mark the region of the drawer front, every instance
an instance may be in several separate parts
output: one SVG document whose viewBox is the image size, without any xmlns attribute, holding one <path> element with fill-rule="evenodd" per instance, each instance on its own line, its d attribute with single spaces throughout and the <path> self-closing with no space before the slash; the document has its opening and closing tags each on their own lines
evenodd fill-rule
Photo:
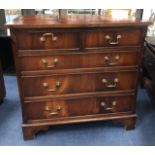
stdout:
<svg viewBox="0 0 155 155">
<path fill-rule="evenodd" d="M 22 82 L 23 84 L 24 95 L 25 97 L 38 96 L 46 96 L 60 94 L 80 93 L 89 92 L 104 91 L 125 90 L 130 90 L 135 88 L 137 79 L 137 71 L 123 71 L 123 72 L 97 73 L 90 73 L 76 74 L 60 75 L 46 76 L 34 77 L 36 76 L 30 77 L 24 77 Z"/>
<path fill-rule="evenodd" d="M 118 46 L 135 45 L 140 45 L 142 42 L 143 36 L 142 38 L 142 33 L 140 29 L 106 29 L 108 30 L 101 31 L 95 32 L 97 31 L 92 32 L 90 31 L 85 33 L 84 46 L 86 48 L 104 47 L 105 46 Z"/>
<path fill-rule="evenodd" d="M 17 42 L 18 44 L 18 48 L 21 49 L 25 50 L 28 49 L 74 49 L 79 48 L 79 38 L 77 33 L 71 32 L 57 32 L 50 30 L 45 30 L 43 31 L 28 31 L 18 32 L 16 35 Z"/>
<path fill-rule="evenodd" d="M 117 113 L 122 112 L 134 112 L 135 108 L 135 98 L 132 94 L 127 96 L 115 96 L 91 98 L 77 99 L 60 100 L 48 102 L 25 103 L 24 108 L 26 115 L 30 121 L 31 120 L 44 119 L 56 118 L 71 117 L 88 115 L 105 114 Z"/>
<path fill-rule="evenodd" d="M 135 66 L 139 64 L 139 52 L 137 51 L 131 52 L 133 51 L 122 52 L 124 51 L 119 51 L 116 50 L 116 52 L 109 53 L 111 52 L 103 53 L 91 53 L 87 54 L 83 53 L 75 54 L 71 54 L 57 55 L 59 54 L 48 56 L 28 56 L 20 57 L 19 62 L 20 60 L 20 67 L 22 71 L 29 71 L 48 70 L 65 69 L 84 68 L 102 67 L 121 66 Z"/>
</svg>

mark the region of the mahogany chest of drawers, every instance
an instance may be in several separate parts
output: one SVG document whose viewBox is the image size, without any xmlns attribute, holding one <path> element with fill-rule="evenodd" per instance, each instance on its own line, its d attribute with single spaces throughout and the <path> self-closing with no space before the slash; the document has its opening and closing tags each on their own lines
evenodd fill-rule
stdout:
<svg viewBox="0 0 155 155">
<path fill-rule="evenodd" d="M 68 16 L 57 19 L 57 18 L 33 16 L 20 17 L 16 19 L 10 24 L 7 25 L 11 31 L 12 44 L 17 74 L 23 119 L 23 132 L 25 140 L 34 138 L 35 133 L 41 130 L 47 129 L 50 125 L 65 124 L 83 122 L 107 120 L 111 120 L 123 123 L 127 129 L 132 129 L 135 125 L 136 112 L 135 108 L 136 104 L 136 95 L 139 75 L 139 71 L 143 50 L 143 45 L 148 23 L 148 22 L 133 20 L 115 20 L 101 16 L 91 15 L 82 15 L 78 16 Z"/>
</svg>

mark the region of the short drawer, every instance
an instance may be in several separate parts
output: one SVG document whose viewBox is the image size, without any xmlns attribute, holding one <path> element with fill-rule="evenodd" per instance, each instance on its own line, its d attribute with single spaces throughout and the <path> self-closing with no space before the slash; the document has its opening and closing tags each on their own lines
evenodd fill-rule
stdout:
<svg viewBox="0 0 155 155">
<path fill-rule="evenodd" d="M 113 52 L 93 53 L 85 53 L 87 52 L 68 54 L 58 54 L 47 56 L 26 56 L 20 57 L 19 62 L 20 60 L 20 67 L 23 72 L 26 71 L 38 71 L 49 70 L 66 69 L 85 68 L 103 67 L 120 66 L 135 66 L 139 64 L 139 51 L 119 51 L 117 50 Z"/>
<path fill-rule="evenodd" d="M 39 76 L 39 77 L 35 76 L 23 77 L 22 83 L 23 83 L 24 96 L 26 97 L 39 96 L 47 96 L 59 94 L 83 93 L 90 92 L 106 91 L 125 90 L 130 90 L 135 89 L 136 84 L 137 80 L 137 71 L 124 71 L 120 72 L 107 72 L 87 73 L 78 73 L 62 75 L 43 76 Z"/>
<path fill-rule="evenodd" d="M 113 46 L 125 46 L 136 45 L 140 45 L 142 42 L 143 37 L 142 35 L 142 31 L 139 29 L 128 29 L 118 28 L 115 28 L 111 29 L 105 29 L 101 31 L 93 31 L 85 32 L 84 45 L 85 48 L 94 48 L 98 47 Z"/>
<path fill-rule="evenodd" d="M 123 96 L 111 96 L 103 97 L 103 96 L 95 98 L 74 99 L 59 100 L 48 102 L 39 102 L 25 103 L 24 106 L 24 110 L 28 120 L 51 119 L 54 118 L 73 117 L 80 116 L 92 115 L 103 114 L 107 114 L 123 112 L 134 112 L 135 108 L 135 99 L 134 95 L 125 95 L 127 96 L 121 95 Z"/>
<path fill-rule="evenodd" d="M 39 31 L 31 30 L 24 31 L 16 33 L 16 39 L 18 43 L 18 49 L 24 49 L 22 50 L 31 49 L 78 49 L 79 47 L 79 38 L 78 33 L 74 32 L 65 32 L 49 30 L 41 30 Z"/>
</svg>

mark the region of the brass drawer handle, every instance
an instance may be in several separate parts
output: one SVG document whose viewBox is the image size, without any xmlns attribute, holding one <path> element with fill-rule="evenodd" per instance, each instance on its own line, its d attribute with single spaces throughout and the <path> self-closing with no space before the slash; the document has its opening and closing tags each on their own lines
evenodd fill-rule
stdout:
<svg viewBox="0 0 155 155">
<path fill-rule="evenodd" d="M 117 65 L 120 58 L 118 54 L 117 56 L 116 54 L 115 59 L 116 62 L 110 62 L 110 58 L 107 56 L 104 57 L 105 60 L 108 66 L 109 65 L 110 66 Z"/>
<path fill-rule="evenodd" d="M 119 43 L 119 41 L 122 37 L 120 34 L 118 36 L 117 34 L 116 41 L 113 41 L 112 37 L 108 35 L 105 36 L 105 39 L 108 40 L 110 45 L 118 45 Z"/>
<path fill-rule="evenodd" d="M 46 40 L 46 36 L 51 36 L 52 37 L 52 41 L 55 42 L 58 40 L 58 37 L 53 34 L 55 33 L 44 33 L 40 38 L 41 43 L 42 42 L 45 42 Z"/>
<path fill-rule="evenodd" d="M 47 114 L 51 115 L 58 115 L 60 113 L 56 112 L 52 112 Z"/>
<path fill-rule="evenodd" d="M 102 108 L 103 106 L 105 110 L 110 111 L 108 110 L 113 110 L 114 108 L 117 104 L 116 100 L 115 102 L 114 100 L 111 104 L 111 107 L 107 107 L 106 103 L 105 102 L 101 102 L 100 105 Z"/>
<path fill-rule="evenodd" d="M 45 111 L 47 111 L 49 115 L 58 115 L 62 109 L 63 107 L 59 105 L 59 106 L 56 107 L 56 111 L 52 112 L 52 108 L 48 106 L 45 107 Z"/>
<path fill-rule="evenodd" d="M 44 64 L 46 68 L 55 68 L 59 61 L 58 58 L 55 58 L 53 61 L 53 65 L 48 65 L 48 61 L 46 59 L 42 59 L 42 63 Z"/>
<path fill-rule="evenodd" d="M 116 78 L 113 80 L 113 84 L 108 84 L 108 80 L 106 79 L 102 79 L 102 83 L 104 83 L 107 88 L 115 88 L 119 82 L 119 80 L 120 79 Z"/>
<path fill-rule="evenodd" d="M 47 90 L 49 91 L 47 92 L 56 92 L 61 86 L 62 84 L 59 80 L 57 83 L 56 81 L 55 87 Z M 45 82 L 42 84 L 44 88 L 48 88 L 49 84 L 46 82 Z"/>
</svg>

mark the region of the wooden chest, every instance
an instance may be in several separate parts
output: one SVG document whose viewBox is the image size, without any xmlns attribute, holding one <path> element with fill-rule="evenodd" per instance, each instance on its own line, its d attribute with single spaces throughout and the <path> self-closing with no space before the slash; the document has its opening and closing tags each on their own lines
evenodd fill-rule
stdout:
<svg viewBox="0 0 155 155">
<path fill-rule="evenodd" d="M 10 28 L 18 81 L 23 118 L 23 133 L 25 139 L 32 139 L 37 131 L 46 129 L 51 125 L 75 123 L 82 122 L 108 120 L 118 121 L 123 123 L 127 129 L 131 129 L 135 127 L 136 109 L 136 95 L 139 75 L 139 71 L 143 50 L 143 45 L 148 22 L 133 20 L 115 20 L 111 18 L 106 18 L 102 16 L 90 15 L 82 15 L 78 16 L 68 16 L 57 19 L 57 18 L 33 16 L 18 17 L 12 23 L 7 25 Z"/>
</svg>

